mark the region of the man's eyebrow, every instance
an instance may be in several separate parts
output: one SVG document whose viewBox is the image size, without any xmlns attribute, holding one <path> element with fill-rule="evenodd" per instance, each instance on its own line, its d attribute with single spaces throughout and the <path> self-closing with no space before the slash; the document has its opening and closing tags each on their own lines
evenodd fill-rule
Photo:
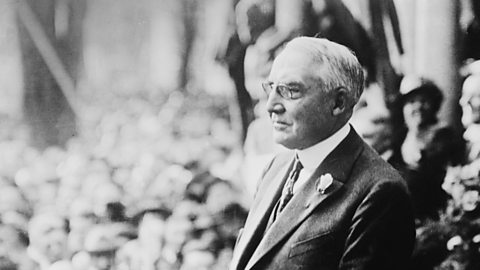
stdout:
<svg viewBox="0 0 480 270">
<path fill-rule="evenodd" d="M 299 81 L 289 81 L 287 82 L 280 82 L 280 84 L 284 84 L 290 86 L 304 86 L 304 83 L 303 83 Z"/>
<path fill-rule="evenodd" d="M 296 80 L 294 80 L 288 81 L 290 80 L 282 81 L 275 82 L 271 80 L 266 79 L 268 80 L 264 81 L 269 84 L 279 85 L 283 85 L 291 87 L 297 87 L 306 88 L 306 86 L 304 82 Z"/>
<path fill-rule="evenodd" d="M 288 85 L 286 86 L 293 88 L 302 92 L 308 91 L 309 87 L 308 84 L 303 83 L 305 82 L 299 82 L 296 81 L 285 84 Z"/>
</svg>

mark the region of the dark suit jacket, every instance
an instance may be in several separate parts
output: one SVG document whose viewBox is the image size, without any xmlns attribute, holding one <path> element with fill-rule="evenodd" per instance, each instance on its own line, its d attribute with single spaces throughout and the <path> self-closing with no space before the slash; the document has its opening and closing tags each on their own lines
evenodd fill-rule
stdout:
<svg viewBox="0 0 480 270">
<path fill-rule="evenodd" d="M 267 169 L 260 183 L 253 203 L 243 230 L 238 238 L 230 269 L 316 269 L 320 270 L 335 269 L 357 269 L 376 270 L 408 269 L 408 263 L 413 247 L 415 236 L 414 224 L 410 198 L 404 181 L 394 169 L 380 158 L 358 135 L 352 128 L 348 136 L 333 150 L 316 170 L 303 189 L 296 193 L 286 207 L 267 231 L 265 229 L 271 211 L 279 197 L 288 172 L 293 162 L 293 153 L 281 154 L 274 159 Z M 333 183 L 323 194 L 316 189 L 320 176 L 329 173 L 334 177 Z"/>
</svg>

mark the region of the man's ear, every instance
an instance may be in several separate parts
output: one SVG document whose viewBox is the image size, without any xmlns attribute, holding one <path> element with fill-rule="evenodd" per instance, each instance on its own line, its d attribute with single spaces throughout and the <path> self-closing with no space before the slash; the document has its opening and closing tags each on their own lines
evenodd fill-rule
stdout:
<svg viewBox="0 0 480 270">
<path fill-rule="evenodd" d="M 334 97 L 334 105 L 333 110 L 332 112 L 333 116 L 337 116 L 345 112 L 348 108 L 349 93 L 347 91 L 344 87 L 339 87 L 339 88 L 335 90 Z"/>
</svg>

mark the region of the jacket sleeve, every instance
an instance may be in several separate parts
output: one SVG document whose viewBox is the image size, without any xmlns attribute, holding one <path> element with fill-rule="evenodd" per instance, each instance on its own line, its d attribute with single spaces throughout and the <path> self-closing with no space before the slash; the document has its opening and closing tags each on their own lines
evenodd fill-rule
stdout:
<svg viewBox="0 0 480 270">
<path fill-rule="evenodd" d="M 378 183 L 374 184 L 369 190 L 355 212 L 349 230 L 345 246 L 343 255 L 340 262 L 339 269 L 372 270 L 381 269 L 400 270 L 409 269 L 408 265 L 415 240 L 415 233 L 413 213 L 409 195 L 407 189 L 401 180 L 396 182 L 395 181 Z"/>
</svg>

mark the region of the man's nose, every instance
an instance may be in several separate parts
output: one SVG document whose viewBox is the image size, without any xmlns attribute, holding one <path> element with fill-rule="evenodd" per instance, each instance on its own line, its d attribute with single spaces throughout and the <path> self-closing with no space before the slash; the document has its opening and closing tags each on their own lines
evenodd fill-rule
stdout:
<svg viewBox="0 0 480 270">
<path fill-rule="evenodd" d="M 276 89 L 275 89 L 269 94 L 266 105 L 267 112 L 268 112 L 270 116 L 272 113 L 279 114 L 283 113 L 285 110 L 285 108 L 282 102 L 285 100 L 277 93 Z"/>
</svg>

